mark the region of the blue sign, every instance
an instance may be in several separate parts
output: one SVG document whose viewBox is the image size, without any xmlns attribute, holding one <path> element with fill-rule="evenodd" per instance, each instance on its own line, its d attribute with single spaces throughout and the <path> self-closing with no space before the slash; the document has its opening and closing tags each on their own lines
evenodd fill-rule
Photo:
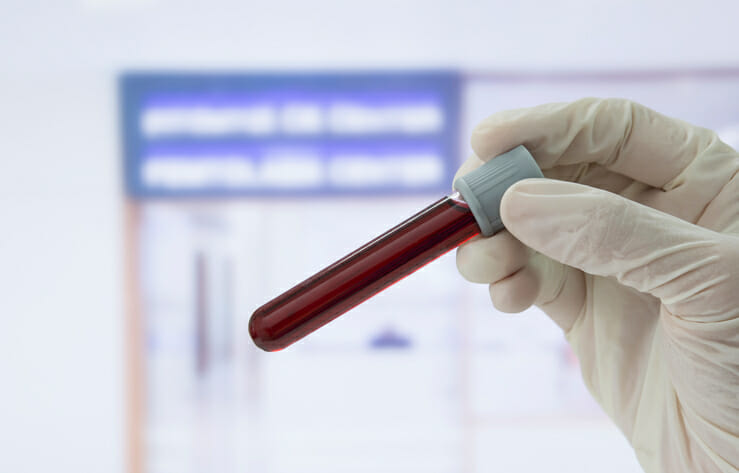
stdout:
<svg viewBox="0 0 739 473">
<path fill-rule="evenodd" d="M 131 197 L 221 197 L 291 195 L 409 194 L 448 191 L 459 161 L 457 154 L 459 126 L 460 78 L 456 72 L 328 73 L 132 73 L 123 75 L 120 82 L 126 190 Z"/>
</svg>

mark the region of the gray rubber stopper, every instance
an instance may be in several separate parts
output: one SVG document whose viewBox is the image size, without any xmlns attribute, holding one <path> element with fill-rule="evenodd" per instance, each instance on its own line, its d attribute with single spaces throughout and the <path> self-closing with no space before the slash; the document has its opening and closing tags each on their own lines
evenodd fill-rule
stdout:
<svg viewBox="0 0 739 473">
<path fill-rule="evenodd" d="M 514 183 L 527 178 L 539 178 L 544 177 L 535 160 L 524 146 L 522 145 L 492 159 L 477 169 L 457 179 L 452 186 L 458 191 L 468 204 L 484 236 L 491 236 L 504 228 L 500 215 L 500 202 L 505 191 Z"/>
</svg>

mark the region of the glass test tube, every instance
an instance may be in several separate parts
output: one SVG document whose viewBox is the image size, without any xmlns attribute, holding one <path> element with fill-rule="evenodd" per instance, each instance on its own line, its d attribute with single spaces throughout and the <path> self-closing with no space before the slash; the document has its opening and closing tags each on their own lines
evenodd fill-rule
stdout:
<svg viewBox="0 0 739 473">
<path fill-rule="evenodd" d="M 364 301 L 481 232 L 468 205 L 456 193 L 439 200 L 383 234 L 259 308 L 252 316 L 249 325 L 250 334 L 256 345 L 267 351 L 280 350 L 309 334 Z"/>
<path fill-rule="evenodd" d="M 254 312 L 249 323 L 249 332 L 256 345 L 266 351 L 276 351 L 286 347 L 333 320 L 347 311 L 469 239 L 478 234 L 489 236 L 503 228 L 499 214 L 500 199 L 507 188 L 513 183 L 524 178 L 542 176 L 533 158 L 522 145 L 491 160 L 481 167 L 457 180 L 455 186 L 465 198 L 458 193 L 442 198 L 385 233 L 262 306 Z"/>
</svg>

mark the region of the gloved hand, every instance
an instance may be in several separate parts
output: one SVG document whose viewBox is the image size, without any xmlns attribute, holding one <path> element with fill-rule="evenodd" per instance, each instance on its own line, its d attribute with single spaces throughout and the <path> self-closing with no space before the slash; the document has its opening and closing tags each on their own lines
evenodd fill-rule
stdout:
<svg viewBox="0 0 739 473">
<path fill-rule="evenodd" d="M 493 304 L 503 312 L 520 312 L 535 303 L 563 329 L 580 362 L 584 380 L 592 394 L 629 439 L 643 468 L 648 472 L 734 472 L 739 468 L 739 173 L 739 155 L 712 132 L 657 113 L 645 107 L 623 100 L 584 99 L 570 104 L 554 104 L 496 114 L 481 122 L 471 135 L 474 155 L 457 172 L 463 175 L 489 159 L 522 143 L 530 150 L 548 179 L 530 179 L 518 182 L 505 193 L 500 207 L 506 230 L 492 237 L 473 239 L 458 249 L 457 259 L 459 271 L 470 281 L 489 284 Z"/>
</svg>

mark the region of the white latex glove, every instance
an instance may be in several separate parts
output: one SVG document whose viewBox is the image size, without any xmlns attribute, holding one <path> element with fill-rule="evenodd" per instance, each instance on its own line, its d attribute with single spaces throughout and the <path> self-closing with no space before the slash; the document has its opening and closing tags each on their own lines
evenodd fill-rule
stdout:
<svg viewBox="0 0 739 473">
<path fill-rule="evenodd" d="M 492 157 L 524 143 L 549 179 L 524 179 L 507 190 L 501 205 L 502 221 L 508 229 L 492 237 L 475 239 L 460 247 L 457 256 L 459 271 L 470 281 L 489 284 L 493 304 L 504 312 L 518 312 L 534 304 L 548 314 L 564 331 L 581 364 L 583 378 L 590 391 L 631 442 L 640 463 L 647 472 L 735 472 L 739 466 L 739 174 L 739 155 L 710 131 L 665 116 L 629 101 L 585 99 L 569 104 L 555 104 L 495 114 L 478 125 L 471 138 L 476 157 L 469 158 L 457 174 L 468 172 Z"/>
</svg>

